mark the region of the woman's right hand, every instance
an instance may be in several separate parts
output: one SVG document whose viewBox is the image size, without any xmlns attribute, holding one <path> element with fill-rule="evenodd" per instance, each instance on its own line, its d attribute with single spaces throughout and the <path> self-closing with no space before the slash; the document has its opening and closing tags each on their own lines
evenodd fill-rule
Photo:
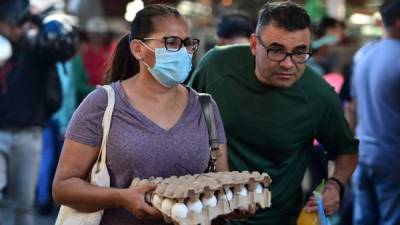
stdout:
<svg viewBox="0 0 400 225">
<path fill-rule="evenodd" d="M 162 218 L 161 212 L 147 203 L 145 201 L 145 196 L 146 192 L 150 192 L 156 189 L 157 185 L 149 183 L 148 184 L 144 184 L 133 187 L 129 187 L 128 189 L 124 189 L 124 192 L 122 197 L 123 199 L 122 203 L 124 208 L 131 212 L 136 217 L 140 219 L 153 219 Z"/>
</svg>

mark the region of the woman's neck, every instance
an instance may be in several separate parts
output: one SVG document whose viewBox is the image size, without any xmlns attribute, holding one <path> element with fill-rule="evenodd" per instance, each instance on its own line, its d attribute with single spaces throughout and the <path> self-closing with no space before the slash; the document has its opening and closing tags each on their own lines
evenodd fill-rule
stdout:
<svg viewBox="0 0 400 225">
<path fill-rule="evenodd" d="M 175 86 L 171 88 L 168 88 L 162 85 L 156 80 L 150 74 L 145 72 L 142 72 L 137 74 L 127 81 L 126 91 L 130 93 L 134 96 L 145 99 L 149 102 L 154 103 L 163 103 L 168 104 L 175 101 L 179 96 L 182 92 L 181 93 L 183 87 L 180 85 Z"/>
</svg>

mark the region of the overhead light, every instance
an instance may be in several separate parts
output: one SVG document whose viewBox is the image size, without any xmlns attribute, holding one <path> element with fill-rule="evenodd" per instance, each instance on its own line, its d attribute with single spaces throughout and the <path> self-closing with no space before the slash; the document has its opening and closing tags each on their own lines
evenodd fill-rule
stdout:
<svg viewBox="0 0 400 225">
<path fill-rule="evenodd" d="M 185 1 L 181 1 L 177 7 L 177 9 L 182 15 L 189 16 L 209 16 L 212 12 L 212 8 L 208 5 L 203 4 L 198 2 Z"/>
<path fill-rule="evenodd" d="M 30 0 L 30 3 L 33 8 L 33 11 L 40 13 L 47 9 L 51 7 L 53 7 L 57 9 L 63 9 L 65 5 L 65 4 L 63 0 Z"/>
<path fill-rule="evenodd" d="M 355 13 L 354 14 L 350 16 L 350 21 L 352 24 L 359 25 L 372 24 L 374 23 L 374 19 L 372 18 L 373 17 L 365 14 Z"/>
<path fill-rule="evenodd" d="M 128 3 L 126 7 L 126 11 L 124 17 L 126 21 L 131 22 L 135 17 L 137 13 L 138 12 L 144 8 L 144 4 L 142 0 L 135 0 L 133 1 Z"/>
</svg>

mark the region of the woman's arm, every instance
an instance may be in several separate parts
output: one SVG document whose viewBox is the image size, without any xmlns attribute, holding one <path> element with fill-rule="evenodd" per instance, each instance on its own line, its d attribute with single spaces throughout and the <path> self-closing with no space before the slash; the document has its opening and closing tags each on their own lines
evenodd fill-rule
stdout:
<svg viewBox="0 0 400 225">
<path fill-rule="evenodd" d="M 216 164 L 216 169 L 218 172 L 225 171 L 229 171 L 228 157 L 227 152 L 227 144 L 222 144 L 218 147 L 220 147 L 220 155 L 218 157 Z"/>
<path fill-rule="evenodd" d="M 91 212 L 107 208 L 125 208 L 139 218 L 161 218 L 160 212 L 146 203 L 145 204 L 144 197 L 145 193 L 149 191 L 153 190 L 157 187 L 151 184 L 123 189 L 113 188 L 97 187 L 89 183 L 87 180 L 89 173 L 98 155 L 99 149 L 67 139 L 64 142 L 63 150 L 58 165 L 53 183 L 53 197 L 57 203 L 69 206 L 80 211 Z"/>
</svg>

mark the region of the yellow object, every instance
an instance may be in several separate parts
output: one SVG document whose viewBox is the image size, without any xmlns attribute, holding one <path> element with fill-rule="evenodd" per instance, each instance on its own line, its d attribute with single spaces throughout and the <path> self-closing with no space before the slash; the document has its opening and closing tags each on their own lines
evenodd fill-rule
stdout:
<svg viewBox="0 0 400 225">
<path fill-rule="evenodd" d="M 306 207 L 304 207 L 301 212 L 297 220 L 297 225 L 319 225 L 318 213 L 317 212 L 313 212 L 309 213 L 306 211 Z"/>
</svg>

